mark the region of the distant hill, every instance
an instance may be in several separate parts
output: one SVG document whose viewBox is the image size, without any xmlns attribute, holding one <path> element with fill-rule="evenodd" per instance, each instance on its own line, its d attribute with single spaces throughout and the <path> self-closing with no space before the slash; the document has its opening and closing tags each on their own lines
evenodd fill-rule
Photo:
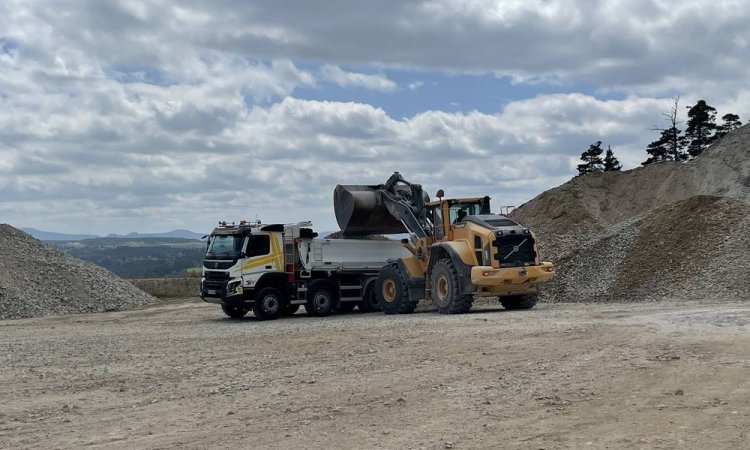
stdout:
<svg viewBox="0 0 750 450">
<path fill-rule="evenodd" d="M 83 234 L 73 234 L 59 233 L 35 229 L 36 228 L 22 228 L 20 229 L 35 238 L 44 241 L 78 241 L 86 239 L 90 239 L 101 238 L 102 236 Z M 126 235 L 110 234 L 105 237 L 109 238 L 170 238 L 193 239 L 201 239 L 204 234 L 181 229 L 160 233 L 143 233 L 133 232 Z"/>
<path fill-rule="evenodd" d="M 154 278 L 184 276 L 187 269 L 192 269 L 201 266 L 207 243 L 194 239 L 141 237 L 137 238 L 115 237 L 108 237 L 71 241 L 49 241 L 48 243 L 69 254 L 80 259 L 91 262 L 107 269 L 124 278 Z"/>
<path fill-rule="evenodd" d="M 187 230 L 180 229 L 167 232 L 159 233 L 145 233 L 131 232 L 126 235 L 110 234 L 105 237 L 110 238 L 170 238 L 193 239 L 200 239 L 207 233 L 197 233 Z"/>
<path fill-rule="evenodd" d="M 83 234 L 68 234 L 45 231 L 32 228 L 21 228 L 22 231 L 37 239 L 44 241 L 74 241 L 99 237 L 99 236 Z"/>
</svg>

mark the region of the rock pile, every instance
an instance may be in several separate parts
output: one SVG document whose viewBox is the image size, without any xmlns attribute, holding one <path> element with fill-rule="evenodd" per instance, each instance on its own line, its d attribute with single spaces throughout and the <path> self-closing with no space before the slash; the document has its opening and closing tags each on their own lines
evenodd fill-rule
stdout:
<svg viewBox="0 0 750 450">
<path fill-rule="evenodd" d="M 89 263 L 81 261 L 53 248 L 6 224 L 0 224 L 0 298 L 0 319 L 16 318 L 75 313 L 108 311 L 137 306 L 156 301 L 156 299 L 104 269 Z"/>
<path fill-rule="evenodd" d="M 542 297 L 549 301 L 589 301 L 683 299 L 750 300 L 750 166 L 750 126 L 744 126 L 723 138 L 691 163 L 663 162 L 629 171 L 592 174 L 574 179 L 559 187 L 545 192 L 515 211 L 511 216 L 536 231 L 543 257 L 558 263 L 558 276 L 545 286 Z"/>
</svg>

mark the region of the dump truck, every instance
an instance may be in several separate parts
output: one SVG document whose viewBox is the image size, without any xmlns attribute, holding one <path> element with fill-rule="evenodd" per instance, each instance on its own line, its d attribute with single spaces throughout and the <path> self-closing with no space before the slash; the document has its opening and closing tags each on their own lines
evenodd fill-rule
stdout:
<svg viewBox="0 0 750 450">
<path fill-rule="evenodd" d="M 409 257 L 410 251 L 397 240 L 337 239 L 318 239 L 309 221 L 289 224 L 269 224 L 241 221 L 237 225 L 221 222 L 208 237 L 207 251 L 203 262 L 200 295 L 205 302 L 219 304 L 226 315 L 233 318 L 241 318 L 251 310 L 258 319 L 269 320 L 294 314 L 302 305 L 311 316 L 326 316 L 337 311 L 351 311 L 357 306 L 363 311 L 380 311 L 375 286 L 380 269 L 390 260 Z"/>
<path fill-rule="evenodd" d="M 449 314 L 469 312 L 475 297 L 497 297 L 505 309 L 530 309 L 537 303 L 538 285 L 552 278 L 556 267 L 550 262 L 541 262 L 534 234 L 530 230 L 505 216 L 491 213 L 489 196 L 473 198 L 446 199 L 442 190 L 437 192 L 438 200 L 431 201 L 420 185 L 408 182 L 396 171 L 383 185 L 338 185 L 334 192 L 334 207 L 337 221 L 344 236 L 352 237 L 378 233 L 385 234 L 406 233 L 409 237 L 401 241 L 409 255 L 389 259 L 378 273 L 376 291 L 380 306 L 386 314 L 401 314 L 414 312 L 417 303 L 424 299 L 433 301 L 439 313 Z"/>
</svg>

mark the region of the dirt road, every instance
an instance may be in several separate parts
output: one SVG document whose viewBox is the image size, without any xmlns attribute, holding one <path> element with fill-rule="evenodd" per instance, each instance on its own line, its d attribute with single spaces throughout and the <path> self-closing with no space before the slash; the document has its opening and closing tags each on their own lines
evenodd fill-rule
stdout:
<svg viewBox="0 0 750 450">
<path fill-rule="evenodd" d="M 218 308 L 191 299 L 136 311 L 0 322 L 0 447 L 199 448 L 223 447 L 290 448 L 711 448 L 744 448 L 750 440 L 750 308 L 747 304 L 705 305 L 645 304 L 543 304 L 533 311 L 507 312 L 488 304 L 467 315 L 441 316 L 431 312 L 391 317 L 375 314 L 312 318 L 301 315 L 273 322 L 225 319 Z"/>
</svg>

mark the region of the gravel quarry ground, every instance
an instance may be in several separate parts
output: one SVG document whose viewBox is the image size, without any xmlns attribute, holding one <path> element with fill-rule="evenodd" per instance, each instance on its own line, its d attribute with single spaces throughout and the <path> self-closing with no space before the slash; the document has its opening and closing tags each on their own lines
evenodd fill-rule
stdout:
<svg viewBox="0 0 750 450">
<path fill-rule="evenodd" d="M 470 315 L 442 316 L 430 311 L 403 316 L 353 314 L 314 319 L 301 315 L 270 322 L 226 319 L 217 306 L 188 298 L 130 311 L 0 321 L 0 447 L 5 448 L 389 448 L 462 449 L 491 448 L 746 448 L 750 418 L 750 306 L 746 303 L 573 303 L 539 304 L 535 310 L 507 312 L 491 303 L 479 304 Z"/>
</svg>

